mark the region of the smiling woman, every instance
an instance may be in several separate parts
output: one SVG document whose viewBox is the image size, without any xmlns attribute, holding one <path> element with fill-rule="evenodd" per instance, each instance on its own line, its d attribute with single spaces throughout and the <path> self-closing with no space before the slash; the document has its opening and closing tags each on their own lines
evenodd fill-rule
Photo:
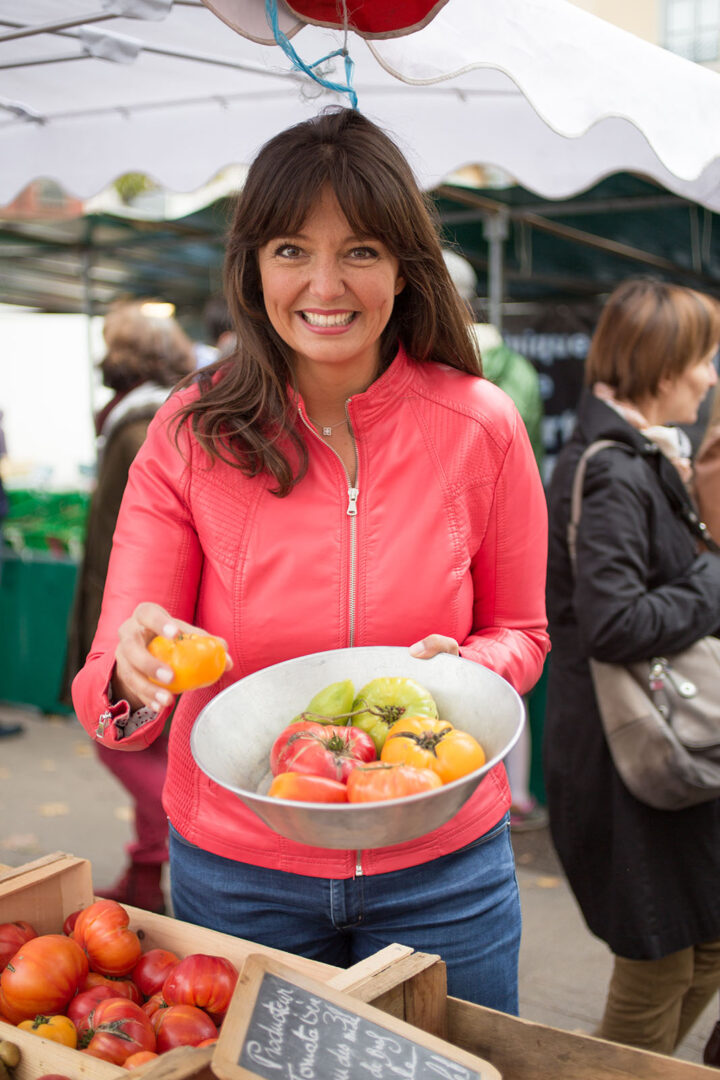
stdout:
<svg viewBox="0 0 720 1080">
<path fill-rule="evenodd" d="M 226 293 L 237 333 L 238 350 L 185 384 L 158 415 L 131 476 L 118 523 L 100 626 L 74 695 L 78 716 L 91 735 L 119 751 L 142 749 L 158 736 L 174 704 L 171 668 L 151 657 L 147 644 L 156 633 L 172 638 L 189 629 L 221 636 L 233 658 L 214 686 L 182 695 L 173 716 L 164 805 L 171 823 L 171 877 L 175 916 L 345 967 L 394 941 L 444 956 L 451 994 L 516 1012 L 519 905 L 508 830 L 509 788 L 500 764 L 451 821 L 419 840 L 361 852 L 311 847 L 277 836 L 236 798 L 200 773 L 189 749 L 191 727 L 201 707 L 232 680 L 298 655 L 353 646 L 406 646 L 418 658 L 461 654 L 498 672 L 523 694 L 536 682 L 548 647 L 544 609 L 546 515 L 543 491 L 524 426 L 510 400 L 483 378 L 469 318 L 445 267 L 437 229 L 406 160 L 386 134 L 354 110 L 334 110 L 279 134 L 261 149 L 239 197 L 226 253 Z"/>
</svg>

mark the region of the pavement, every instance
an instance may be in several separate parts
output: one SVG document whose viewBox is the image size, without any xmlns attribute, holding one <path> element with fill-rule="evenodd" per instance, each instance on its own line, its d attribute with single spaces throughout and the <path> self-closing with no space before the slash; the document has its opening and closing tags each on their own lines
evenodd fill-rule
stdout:
<svg viewBox="0 0 720 1080">
<path fill-rule="evenodd" d="M 94 886 L 103 887 L 114 881 L 124 866 L 124 846 L 132 837 L 132 809 L 126 792 L 96 758 L 92 744 L 73 716 L 50 716 L 29 708 L 0 704 L 0 722 L 23 724 L 22 735 L 0 738 L 0 862 L 15 867 L 58 850 L 91 860 Z M 607 947 L 588 932 L 557 861 L 546 827 L 535 831 L 513 835 L 523 912 L 523 935 L 520 957 L 520 1015 L 524 1018 L 564 1030 L 591 1033 L 601 1017 L 612 960 Z M 678 1058 L 701 1064 L 703 1047 L 718 1016 L 718 1003 L 714 1000 L 676 1053 Z"/>
</svg>

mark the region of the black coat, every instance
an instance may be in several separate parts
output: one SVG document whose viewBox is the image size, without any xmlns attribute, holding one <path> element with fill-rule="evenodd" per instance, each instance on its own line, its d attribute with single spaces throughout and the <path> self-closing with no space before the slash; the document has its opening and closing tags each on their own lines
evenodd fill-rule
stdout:
<svg viewBox="0 0 720 1080">
<path fill-rule="evenodd" d="M 616 955 L 651 960 L 694 944 L 720 939 L 720 798 L 683 811 L 657 811 L 631 796 L 612 764 L 596 704 L 587 658 L 623 663 L 679 651 L 704 635 L 720 633 L 720 555 L 698 550 L 698 543 L 668 499 L 658 479 L 660 472 L 682 502 L 692 509 L 677 471 L 663 454 L 605 403 L 586 392 L 581 400 L 576 430 L 558 458 L 550 489 L 550 529 L 548 583 L 548 616 L 552 642 L 544 739 L 544 767 L 552 836 L 567 876 L 590 930 L 607 942 Z M 573 580 L 566 540 L 572 478 L 582 449 L 601 437 L 626 443 L 633 453 L 611 447 L 588 461 L 577 547 L 578 580 Z"/>
</svg>

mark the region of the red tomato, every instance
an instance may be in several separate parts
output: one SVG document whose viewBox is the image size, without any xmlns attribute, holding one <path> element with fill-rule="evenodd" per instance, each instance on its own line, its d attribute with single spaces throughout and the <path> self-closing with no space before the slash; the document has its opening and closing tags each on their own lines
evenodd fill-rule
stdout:
<svg viewBox="0 0 720 1080">
<path fill-rule="evenodd" d="M 348 801 L 352 803 L 380 801 L 400 798 L 413 794 L 422 793 L 442 787 L 442 781 L 436 772 L 428 768 L 418 768 L 408 765 L 374 762 L 353 771 L 347 782 Z"/>
<path fill-rule="evenodd" d="M 106 976 L 94 971 L 89 971 L 85 979 L 79 988 L 81 992 L 101 985 L 110 988 L 113 996 L 123 997 L 137 1004 L 141 1004 L 142 996 L 137 986 L 131 979 Z"/>
<path fill-rule="evenodd" d="M 177 1004 L 161 1010 L 156 1015 L 158 1019 L 155 1028 L 158 1052 L 163 1053 L 181 1045 L 196 1046 L 203 1040 L 217 1038 L 217 1028 L 206 1012 L 195 1006 L 187 1004 Z"/>
<path fill-rule="evenodd" d="M 158 1053 L 150 1051 L 138 1051 L 127 1058 L 124 1063 L 125 1068 L 130 1069 L 144 1064 L 159 1057 Z"/>
<path fill-rule="evenodd" d="M 76 922 L 81 910 L 77 910 L 68 915 L 64 921 L 63 926 L 63 933 L 69 936 L 71 936 Z"/>
<path fill-rule="evenodd" d="M 180 958 L 172 952 L 161 948 L 150 949 L 142 955 L 132 972 L 132 979 L 144 996 L 148 998 L 162 989 L 163 983 L 172 970 L 177 964 Z"/>
<path fill-rule="evenodd" d="M 88 1031 L 86 1036 L 87 1044 L 85 1052 L 121 1066 L 130 1055 L 143 1050 L 156 1051 L 155 1035 L 149 1019 L 138 1005 L 124 998 L 111 998 L 99 1003 L 94 1010 L 92 1026 Z"/>
<path fill-rule="evenodd" d="M 343 782 L 357 765 L 377 759 L 374 741 L 366 732 L 357 727 L 316 724 L 312 722 L 302 722 L 289 725 L 277 738 L 271 750 L 270 762 L 273 776 L 283 772 L 293 772 L 326 777 Z"/>
<path fill-rule="evenodd" d="M 43 1074 L 36 1080 L 72 1080 L 67 1075 L 61 1074 Z"/>
<path fill-rule="evenodd" d="M 149 998 L 141 1007 L 143 1011 L 152 1021 L 159 1010 L 167 1008 L 168 1005 L 163 996 L 162 991 L 158 991 Z"/>
<path fill-rule="evenodd" d="M 273 797 L 312 803 L 343 803 L 348 801 L 346 784 L 339 781 L 317 776 L 304 775 L 300 773 L 284 772 L 277 775 L 273 780 L 267 794 Z"/>
<path fill-rule="evenodd" d="M 37 937 L 37 933 L 30 923 L 21 920 L 13 922 L 0 924 L 0 971 L 25 942 L 33 938 Z"/>
<path fill-rule="evenodd" d="M 85 954 L 75 941 L 60 934 L 38 936 L 25 942 L 12 958 L 0 976 L 0 1010 L 14 1023 L 33 1018 L 39 1014 L 49 1015 L 62 1013 L 88 972 L 88 961 Z"/>
<path fill-rule="evenodd" d="M 86 952 L 93 970 L 109 976 L 120 976 L 129 974 L 135 966 L 142 952 L 140 941 L 135 933 L 128 929 L 130 914 L 115 900 L 101 899 L 80 912 L 73 931 L 73 938 Z"/>
<path fill-rule="evenodd" d="M 192 954 L 179 962 L 164 983 L 162 993 L 168 1005 L 185 1004 L 194 1005 L 216 1016 L 224 1015 L 228 1007 L 238 978 L 238 971 L 230 961 L 220 957 L 203 954 Z"/>
<path fill-rule="evenodd" d="M 216 1037 L 208 1038 L 203 1040 L 196 1045 L 199 1047 L 203 1047 L 211 1045 L 215 1045 L 217 1042 L 217 1035 Z"/>
<path fill-rule="evenodd" d="M 79 992 L 70 1002 L 66 1010 L 66 1014 L 74 1023 L 80 1038 L 91 1025 L 91 1016 L 96 1005 L 101 1001 L 116 996 L 107 985 L 98 985 L 89 990 Z"/>
</svg>

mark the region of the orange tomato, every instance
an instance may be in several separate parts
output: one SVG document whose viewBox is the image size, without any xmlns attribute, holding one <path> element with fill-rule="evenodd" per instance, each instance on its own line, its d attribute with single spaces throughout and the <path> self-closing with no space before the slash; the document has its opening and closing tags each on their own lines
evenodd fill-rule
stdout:
<svg viewBox="0 0 720 1080">
<path fill-rule="evenodd" d="M 80 912 L 71 935 L 86 953 L 93 971 L 106 976 L 126 976 L 133 970 L 141 955 L 142 949 L 137 933 L 129 929 L 130 916 L 123 906 L 111 899 L 99 899 Z"/>
<path fill-rule="evenodd" d="M 381 754 L 381 762 L 411 765 L 417 768 L 429 768 L 436 772 L 443 783 L 449 783 L 481 767 L 486 761 L 484 750 L 472 735 L 454 728 L 449 723 L 422 716 L 412 716 L 400 720 L 391 726 Z"/>
<path fill-rule="evenodd" d="M 395 799 L 436 789 L 442 786 L 442 782 L 438 774 L 433 770 L 400 764 L 392 764 L 380 761 L 368 763 L 353 770 L 347 780 L 348 801 L 352 803 L 380 801 Z"/>
<path fill-rule="evenodd" d="M 17 1025 L 20 1029 L 28 1031 L 41 1037 L 75 1049 L 77 1045 L 77 1031 L 73 1022 L 66 1015 L 38 1015 L 33 1019 L 24 1020 Z"/>
<path fill-rule="evenodd" d="M 135 1052 L 125 1059 L 124 1068 L 131 1069 L 144 1064 L 159 1057 L 158 1053 L 151 1051 L 144 1050 Z"/>
<path fill-rule="evenodd" d="M 172 669 L 175 677 L 168 685 L 155 680 L 150 680 L 176 694 L 213 684 L 224 673 L 227 656 L 223 642 L 218 638 L 211 635 L 188 633 L 180 633 L 173 639 L 158 635 L 149 642 L 148 649 L 155 658 Z"/>
<path fill-rule="evenodd" d="M 288 771 L 279 773 L 273 780 L 268 792 L 269 796 L 296 801 L 320 803 L 340 803 L 348 801 L 346 784 L 340 781 L 321 776 L 315 776 Z"/>
</svg>

